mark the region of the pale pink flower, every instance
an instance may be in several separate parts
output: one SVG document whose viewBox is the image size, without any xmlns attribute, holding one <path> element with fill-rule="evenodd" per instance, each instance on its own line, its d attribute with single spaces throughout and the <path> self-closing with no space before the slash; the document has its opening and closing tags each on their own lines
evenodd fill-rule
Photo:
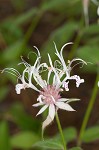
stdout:
<svg viewBox="0 0 99 150">
<path fill-rule="evenodd" d="M 67 91 L 69 91 L 69 86 L 68 88 L 69 81 L 67 80 L 71 80 L 71 79 L 76 81 L 76 87 L 79 87 L 80 84 L 84 82 L 84 79 L 82 79 L 77 75 L 75 75 L 71 76 L 71 70 L 79 63 L 86 64 L 86 62 L 81 59 L 78 58 L 74 59 L 73 60 L 68 62 L 68 64 L 67 66 L 64 60 L 63 55 L 62 53 L 64 48 L 67 44 L 71 44 L 72 43 L 68 43 L 64 45 L 61 49 L 60 54 L 58 51 L 56 47 L 56 45 L 54 42 L 57 58 L 58 56 L 58 60 L 55 61 L 53 66 L 53 64 L 50 56 L 48 53 L 49 65 L 45 63 L 40 63 L 41 57 L 39 50 L 35 47 L 38 53 L 37 55 L 37 59 L 35 61 L 34 65 L 32 66 L 29 64 L 21 57 L 22 61 L 19 65 L 22 64 L 24 64 L 25 68 L 22 74 L 22 76 L 16 69 L 12 68 L 5 68 L 3 71 L 9 72 L 17 77 L 17 78 L 22 82 L 17 84 L 15 89 L 16 89 L 17 94 L 20 94 L 22 89 L 31 88 L 36 91 L 39 92 L 39 95 L 37 99 L 37 103 L 33 105 L 35 107 L 42 106 L 42 107 L 38 113 L 36 114 L 39 115 L 45 111 L 47 109 L 49 110 L 48 115 L 46 119 L 43 123 L 42 127 L 43 131 L 47 125 L 48 125 L 54 120 L 55 114 L 58 109 L 62 109 L 68 111 L 74 111 L 74 110 L 69 104 L 69 102 L 76 101 L 80 99 L 74 99 L 62 98 L 61 96 L 61 92 L 64 88 Z M 48 73 L 47 78 L 48 79 L 44 80 L 41 75 L 43 71 L 47 71 Z M 80 62 L 71 67 L 72 63 L 76 61 L 78 61 Z M 38 88 L 33 84 L 33 80 L 36 82 L 39 88 Z M 53 79 L 51 83 L 50 79 Z"/>
</svg>

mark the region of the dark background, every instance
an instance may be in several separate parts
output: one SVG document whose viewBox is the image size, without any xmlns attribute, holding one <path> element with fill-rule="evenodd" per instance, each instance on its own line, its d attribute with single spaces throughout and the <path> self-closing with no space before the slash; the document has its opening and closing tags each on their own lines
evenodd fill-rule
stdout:
<svg viewBox="0 0 99 150">
<path fill-rule="evenodd" d="M 41 53 L 43 62 L 48 62 L 47 53 L 50 53 L 53 60 L 55 60 L 53 53 L 55 52 L 53 42 L 54 40 L 59 50 L 66 43 L 71 41 L 75 44 L 67 46 L 64 51 L 64 57 L 66 61 L 75 57 L 79 57 L 83 59 L 88 62 L 92 62 L 92 64 L 89 63 L 87 67 L 84 66 L 82 70 L 79 66 L 73 70 L 73 73 L 80 75 L 81 77 L 85 79 L 85 83 L 78 88 L 75 87 L 75 82 L 70 82 L 70 91 L 62 93 L 62 97 L 79 98 L 82 100 L 78 102 L 72 103 L 72 107 L 77 110 L 74 112 L 68 112 L 59 110 L 59 116 L 63 128 L 74 126 L 77 130 L 77 134 L 78 134 L 92 93 L 97 72 L 97 66 L 99 59 L 99 29 L 97 11 L 97 6 L 93 2 L 89 1 L 89 25 L 85 25 L 85 19 L 83 9 L 83 0 L 75 0 L 71 1 L 67 0 L 50 0 L 52 1 L 44 0 L 0 0 L 0 68 L 1 70 L 7 67 L 12 67 L 17 68 L 21 73 L 23 69 L 16 65 L 21 61 L 20 56 L 24 56 L 25 59 L 31 64 L 33 64 L 34 56 L 31 55 L 29 61 L 27 58 L 28 53 L 31 51 L 36 51 L 33 47 L 34 45 L 38 47 Z M 4 145 L 1 150 L 20 149 L 20 145 L 19 148 L 16 143 L 12 144 L 14 146 L 9 146 L 10 140 L 15 135 L 22 132 L 32 132 L 40 136 L 41 129 L 40 131 L 42 121 L 44 120 L 44 116 L 35 117 L 39 109 L 33 108 L 32 104 L 36 103 L 36 100 L 39 94 L 31 89 L 23 90 L 21 94 L 17 95 L 15 91 L 15 85 L 17 82 L 16 78 L 9 74 L 5 73 L 0 75 L 0 128 L 0 132 L 3 137 L 0 141 Z M 89 119 L 87 127 L 91 127 L 95 125 L 99 125 L 99 94 L 98 94 Z M 99 150 L 99 140 L 95 140 L 90 143 L 83 143 L 82 146 L 84 150 Z M 45 130 L 45 135 L 51 137 L 58 132 L 56 121 L 55 121 Z M 77 138 L 71 142 L 69 142 L 68 147 L 76 146 Z M 30 148 L 22 148 L 26 150 Z"/>
</svg>

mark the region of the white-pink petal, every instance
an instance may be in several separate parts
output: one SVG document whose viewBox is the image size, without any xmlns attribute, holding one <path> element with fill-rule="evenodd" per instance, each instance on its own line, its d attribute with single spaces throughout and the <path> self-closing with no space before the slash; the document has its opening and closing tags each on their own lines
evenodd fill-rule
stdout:
<svg viewBox="0 0 99 150">
<path fill-rule="evenodd" d="M 58 102 L 65 102 L 69 100 L 70 99 L 64 98 L 60 98 L 59 100 L 58 98 Z"/>
<path fill-rule="evenodd" d="M 43 105 L 45 103 L 41 102 L 43 103 L 37 103 L 32 105 L 33 107 L 37 107 Z"/>
<path fill-rule="evenodd" d="M 42 130 L 43 132 L 45 128 L 54 120 L 55 114 L 55 107 L 52 103 L 49 107 L 49 113 L 45 121 L 43 122 L 42 126 Z"/>
<path fill-rule="evenodd" d="M 38 96 L 37 101 L 39 101 L 40 103 L 44 102 L 42 101 L 45 97 L 43 95 L 39 95 L 39 98 Z"/>
<path fill-rule="evenodd" d="M 50 116 L 52 120 L 52 122 L 55 116 L 55 108 L 54 104 L 50 104 L 49 109 L 49 116 Z"/>
<path fill-rule="evenodd" d="M 69 111 L 75 111 L 69 104 L 62 102 L 56 102 L 55 104 L 58 108 Z"/>
<path fill-rule="evenodd" d="M 43 122 L 42 127 L 42 132 L 43 134 L 44 130 L 52 121 L 49 115 L 48 115 L 45 121 Z"/>
<path fill-rule="evenodd" d="M 82 79 L 77 75 L 73 75 L 75 76 L 71 76 L 69 79 L 77 80 L 76 81 L 76 87 L 79 87 L 81 83 L 84 83 L 84 79 Z"/>
<path fill-rule="evenodd" d="M 44 105 L 37 114 L 36 116 L 37 116 L 43 112 L 47 109 L 48 105 Z"/>
<path fill-rule="evenodd" d="M 62 86 L 64 88 L 65 88 L 66 91 L 69 91 L 69 86 L 68 88 L 69 80 L 68 82 L 64 82 Z"/>
<path fill-rule="evenodd" d="M 15 88 L 17 94 L 20 94 L 22 89 L 26 89 L 25 88 L 24 84 L 17 84 Z"/>
</svg>

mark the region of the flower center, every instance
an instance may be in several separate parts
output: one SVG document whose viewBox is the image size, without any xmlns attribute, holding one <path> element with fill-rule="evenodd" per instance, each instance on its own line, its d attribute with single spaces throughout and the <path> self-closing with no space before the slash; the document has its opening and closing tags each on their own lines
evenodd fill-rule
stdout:
<svg viewBox="0 0 99 150">
<path fill-rule="evenodd" d="M 54 104 L 55 102 L 56 101 L 61 97 L 60 94 L 61 89 L 59 87 L 58 90 L 55 86 L 51 85 L 48 85 L 47 87 L 41 90 L 40 95 L 43 95 L 44 96 L 43 101 L 47 104 Z"/>
</svg>

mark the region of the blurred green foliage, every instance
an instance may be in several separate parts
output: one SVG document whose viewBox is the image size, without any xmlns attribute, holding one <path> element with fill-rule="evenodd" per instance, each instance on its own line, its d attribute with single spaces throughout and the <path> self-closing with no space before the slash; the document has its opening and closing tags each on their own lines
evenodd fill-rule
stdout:
<svg viewBox="0 0 99 150">
<path fill-rule="evenodd" d="M 98 139 L 99 139 L 99 125 L 95 125 L 97 126 L 91 127 L 87 129 L 86 130 L 83 137 L 83 142 L 88 143 L 92 142 Z"/>
<path fill-rule="evenodd" d="M 43 60 L 47 62 L 47 53 L 50 53 L 53 60 L 55 59 L 55 55 L 53 55 L 54 49 L 53 41 L 55 41 L 59 51 L 63 44 L 71 41 L 75 43 L 67 48 L 64 53 L 66 59 L 70 59 L 74 57 L 79 57 L 83 59 L 87 62 L 90 62 L 84 70 L 86 72 L 92 73 L 93 72 L 97 72 L 97 66 L 99 63 L 99 26 L 97 22 L 98 18 L 96 12 L 97 8 L 91 1 L 89 8 L 89 14 L 90 24 L 86 27 L 84 24 L 84 20 L 82 4 L 81 0 L 76 0 L 72 1 L 66 0 L 46 0 L 38 1 L 37 4 L 34 0 L 32 4 L 25 0 L 9 0 L 8 8 L 12 6 L 13 10 L 13 14 L 6 14 L 6 17 L 1 16 L 0 25 L 0 66 L 1 70 L 6 67 L 15 67 L 15 64 L 19 63 L 21 54 L 27 60 L 27 56 L 31 49 L 33 52 L 33 44 L 40 47 Z M 0 150 L 11 150 L 15 148 L 20 148 L 24 150 L 30 149 L 32 147 L 39 147 L 43 149 L 64 149 L 60 141 L 60 135 L 55 135 L 52 139 L 48 138 L 46 141 L 41 141 L 40 131 L 41 127 L 41 123 L 32 117 L 28 114 L 23 106 L 22 102 L 16 103 L 17 100 L 16 97 L 12 104 L 8 98 L 8 93 L 11 92 L 12 87 L 10 85 L 16 82 L 16 78 L 9 74 L 0 75 L 1 80 L 0 85 L 0 101 L 1 105 L 0 116 Z M 91 142 L 95 140 L 99 139 L 99 127 L 96 126 L 86 130 L 83 140 L 83 142 Z M 67 141 L 70 142 L 77 139 L 77 132 L 75 128 L 68 128 L 64 130 L 64 135 Z M 10 134 L 10 125 L 11 123 L 15 124 L 19 130 L 16 134 Z M 35 56 L 34 55 L 29 59 L 29 63 L 33 65 L 33 60 Z M 76 147 L 69 149 L 72 150 L 79 150 L 82 148 Z M 7 103 L 7 109 L 1 106 L 6 103 Z M 46 36 L 43 35 L 47 35 L 46 37 L 42 42 L 42 38 Z M 43 25 L 42 20 L 46 23 Z M 10 121 L 7 121 L 7 119 L 10 118 Z M 46 26 L 48 26 L 46 30 Z M 20 66 L 19 69 L 21 71 Z M 8 105 L 10 102 L 10 106 Z M 27 4 L 29 7 L 28 9 Z"/>
<path fill-rule="evenodd" d="M 11 148 L 10 141 L 10 137 L 9 133 L 8 124 L 6 121 L 2 121 L 1 123 L 0 121 L 0 149 L 5 150 L 10 150 Z"/>
</svg>

